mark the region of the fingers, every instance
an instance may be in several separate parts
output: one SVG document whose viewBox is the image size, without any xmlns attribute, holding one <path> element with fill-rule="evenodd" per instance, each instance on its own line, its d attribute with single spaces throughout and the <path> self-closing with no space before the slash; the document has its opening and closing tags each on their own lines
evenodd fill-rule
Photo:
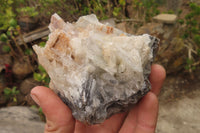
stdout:
<svg viewBox="0 0 200 133">
<path fill-rule="evenodd" d="M 156 127 L 158 111 L 158 102 L 157 98 L 155 94 L 151 92 L 150 92 L 145 96 L 144 96 L 142 100 L 139 103 L 139 104 L 134 107 L 129 113 L 120 131 L 120 133 L 133 133 L 131 132 L 138 133 L 154 133 Z"/>
<path fill-rule="evenodd" d="M 75 133 L 83 133 L 87 132 L 96 133 L 105 133 L 110 132 L 108 133 L 112 132 L 114 133 L 118 132 L 121 127 L 121 126 L 124 121 L 124 119 L 126 115 L 126 113 L 120 113 L 116 114 L 111 117 L 102 123 L 101 124 L 91 125 L 93 126 L 89 125 L 84 125 L 86 124 L 79 122 L 77 119 L 75 129 Z"/>
<path fill-rule="evenodd" d="M 126 112 L 122 113 L 119 113 L 114 115 L 108 119 L 103 123 L 99 125 L 107 129 L 108 131 L 113 132 L 118 132 L 122 125 L 127 114 Z"/>
<path fill-rule="evenodd" d="M 137 117 L 138 109 L 138 105 L 135 106 L 135 107 L 130 110 L 121 128 L 119 132 L 120 133 L 133 133 L 134 132 L 137 125 Z"/>
<path fill-rule="evenodd" d="M 161 89 L 163 83 L 166 76 L 166 72 L 164 68 L 160 65 L 156 64 L 153 64 L 151 68 L 150 80 L 152 87 L 151 91 L 155 94 L 158 95 L 160 93 L 160 89 Z"/>
<path fill-rule="evenodd" d="M 140 102 L 138 106 L 138 110 L 137 125 L 135 131 L 135 133 L 154 133 L 155 131 L 157 121 L 158 111 L 158 101 L 157 97 L 154 93 L 150 92 L 140 101 Z"/>
<path fill-rule="evenodd" d="M 73 132 L 75 124 L 74 119 L 71 114 L 71 111 L 61 100 L 53 91 L 48 88 L 40 86 L 33 88 L 31 92 L 31 95 L 34 100 L 42 109 L 46 117 L 47 123 L 46 122 L 45 132 Z"/>
<path fill-rule="evenodd" d="M 73 133 L 85 133 L 87 129 L 87 125 L 77 120 L 76 119 L 75 126 L 75 132 Z"/>
</svg>

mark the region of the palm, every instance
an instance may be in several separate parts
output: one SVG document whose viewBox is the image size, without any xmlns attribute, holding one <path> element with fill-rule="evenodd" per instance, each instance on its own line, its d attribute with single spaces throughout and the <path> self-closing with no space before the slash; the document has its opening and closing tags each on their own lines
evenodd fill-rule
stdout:
<svg viewBox="0 0 200 133">
<path fill-rule="evenodd" d="M 152 86 L 152 90 L 144 97 L 141 100 L 137 105 L 128 112 L 114 115 L 103 123 L 91 126 L 86 125 L 74 119 L 71 114 L 71 110 L 64 104 L 54 92 L 47 88 L 43 87 L 37 87 L 32 90 L 31 94 L 33 98 L 42 108 L 47 120 L 45 131 L 47 133 L 47 132 L 71 133 L 75 132 L 76 133 L 116 133 L 116 132 L 123 133 L 153 133 L 155 130 L 157 118 L 158 108 L 158 101 L 156 95 L 158 95 L 163 82 L 165 77 L 165 70 L 161 66 L 157 65 L 152 65 L 152 74 L 150 75 L 150 79 Z"/>
</svg>

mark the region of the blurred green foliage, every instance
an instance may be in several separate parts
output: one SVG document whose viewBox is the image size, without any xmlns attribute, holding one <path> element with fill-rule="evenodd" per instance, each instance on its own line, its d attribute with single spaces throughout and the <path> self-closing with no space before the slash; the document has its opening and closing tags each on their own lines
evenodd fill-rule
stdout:
<svg viewBox="0 0 200 133">
<path fill-rule="evenodd" d="M 40 65 L 38 65 L 38 68 L 39 72 L 34 72 L 33 74 L 33 78 L 37 81 L 41 82 L 42 83 L 46 86 L 48 87 L 50 80 L 50 78 L 44 68 Z"/>
<path fill-rule="evenodd" d="M 113 16 L 117 17 L 121 12 L 122 8 L 120 7 L 114 7 L 114 9 L 112 13 L 113 13 Z"/>
<path fill-rule="evenodd" d="M 17 8 L 17 12 L 22 16 L 34 17 L 38 15 L 39 14 L 38 10 L 37 12 L 35 7 L 23 7 L 21 8 Z"/>
<path fill-rule="evenodd" d="M 198 40 L 199 40 L 198 37 L 200 36 L 198 36 L 200 33 L 200 22 L 199 18 L 200 14 L 200 6 L 195 3 L 190 3 L 190 10 L 191 10 L 185 17 L 185 21 L 187 28 L 185 28 L 185 32 L 183 37 L 185 38 L 189 37 L 193 39 L 195 38 L 197 39 L 194 39 L 198 41 L 195 43 L 199 43 Z"/>
<path fill-rule="evenodd" d="M 7 30 L 7 28 L 11 25 L 13 25 L 17 23 L 16 19 L 18 19 L 21 17 L 28 17 L 33 18 L 44 21 L 49 21 L 49 17 L 55 12 L 62 16 L 70 15 L 75 18 L 79 16 L 88 14 L 93 13 L 97 15 L 99 19 L 106 19 L 110 17 L 124 18 L 128 17 L 127 16 L 125 9 L 126 4 L 127 6 L 127 1 L 125 0 L 114 0 L 116 1 L 108 0 L 75 0 L 71 1 L 63 0 L 33 0 L 35 1 L 29 0 L 1 0 L 0 3 L 1 6 L 0 11 L 0 29 Z M 144 17 L 146 21 L 151 21 L 151 17 L 159 13 L 159 10 L 157 10 L 158 2 L 160 0 L 133 0 L 132 3 L 132 7 L 136 10 L 140 10 L 141 14 L 143 14 Z M 10 20 L 11 24 L 8 23 Z"/>
<path fill-rule="evenodd" d="M 2 51 L 6 53 L 9 53 L 11 50 L 9 46 L 7 45 L 3 45 L 2 47 Z"/>
<path fill-rule="evenodd" d="M 44 20 L 45 18 L 49 18 L 50 16 L 51 15 L 56 12 L 59 14 L 61 14 L 63 10 L 67 11 L 67 10 L 70 5 L 69 6 L 65 4 L 66 0 L 33 0 L 35 1 L 29 0 L 1 0 L 0 3 L 0 30 L 7 30 L 7 28 L 11 25 L 7 22 L 11 21 L 11 23 L 16 24 L 17 21 L 12 21 L 18 19 L 21 17 L 27 17 L 39 19 Z"/>
<path fill-rule="evenodd" d="M 4 87 L 4 94 L 8 100 L 12 100 L 13 102 L 17 102 L 17 98 L 16 97 L 19 93 L 19 89 L 18 91 L 16 86 L 15 86 L 11 88 L 6 87 L 5 89 Z"/>
<path fill-rule="evenodd" d="M 152 21 L 152 17 L 160 13 L 161 12 L 157 9 L 158 5 L 156 1 L 154 0 L 133 0 L 133 7 L 138 14 L 140 14 L 140 18 L 143 18 L 145 22 L 149 22 Z"/>
<path fill-rule="evenodd" d="M 33 55 L 33 50 L 30 48 L 26 49 L 25 49 L 24 53 L 26 54 L 24 55 Z"/>
<path fill-rule="evenodd" d="M 4 33 L 0 35 L 0 40 L 3 42 L 7 42 L 8 38 L 6 34 Z"/>
<path fill-rule="evenodd" d="M 40 42 L 39 45 L 41 47 L 45 47 L 46 43 L 44 42 Z"/>
<path fill-rule="evenodd" d="M 21 30 L 20 31 L 20 26 L 18 25 L 16 20 L 12 18 L 8 23 L 8 27 L 6 31 L 7 32 L 5 32 L 0 35 L 0 40 L 5 43 L 4 44 L 2 48 L 2 51 L 7 52 L 12 52 L 11 55 L 11 56 L 15 56 L 19 55 L 21 56 L 28 55 L 32 55 L 33 52 L 32 49 L 28 48 L 27 44 L 24 43 L 23 45 L 25 46 L 25 50 L 22 49 L 17 42 L 17 38 L 15 37 L 19 36 L 22 37 Z M 12 41 L 12 45 L 11 43 Z M 20 54 L 17 54 L 18 53 Z"/>
<path fill-rule="evenodd" d="M 199 61 L 200 55 L 199 53 L 200 49 L 200 18 L 199 20 L 200 12 L 200 6 L 195 3 L 189 3 L 190 11 L 187 15 L 186 14 L 184 21 L 183 19 L 179 20 L 180 25 L 181 24 L 185 24 L 187 26 L 184 28 L 184 32 L 182 34 L 182 38 L 186 40 L 190 40 L 189 42 L 191 43 L 194 51 L 193 53 L 197 53 L 192 57 L 194 58 L 190 58 L 186 59 L 186 64 L 185 69 L 191 71 L 196 69 L 196 66 L 194 64 Z"/>
<path fill-rule="evenodd" d="M 0 3 L 1 6 L 0 11 L 0 30 L 4 30 L 8 28 L 9 24 L 8 22 L 13 18 L 17 16 L 16 15 L 13 11 L 12 5 L 14 1 L 12 0 L 1 0 Z"/>
</svg>

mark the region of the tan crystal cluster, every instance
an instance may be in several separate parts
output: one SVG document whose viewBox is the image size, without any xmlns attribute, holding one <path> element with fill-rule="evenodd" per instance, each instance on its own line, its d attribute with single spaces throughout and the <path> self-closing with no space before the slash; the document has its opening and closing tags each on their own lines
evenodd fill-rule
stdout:
<svg viewBox="0 0 200 133">
<path fill-rule="evenodd" d="M 36 45 L 33 47 L 38 56 L 39 62 L 46 70 L 51 79 L 50 86 L 71 109 L 74 117 L 79 120 L 90 124 L 94 124 L 103 122 L 107 118 L 116 113 L 126 110 L 129 106 L 134 104 L 150 90 L 150 84 L 148 78 L 150 71 L 150 66 L 152 62 L 158 46 L 158 39 L 146 34 L 140 36 L 136 36 L 125 33 L 115 28 L 100 23 L 94 14 L 81 17 L 74 23 L 65 23 L 56 13 L 51 17 L 51 22 L 49 26 L 51 32 L 45 47 L 43 48 Z"/>
</svg>

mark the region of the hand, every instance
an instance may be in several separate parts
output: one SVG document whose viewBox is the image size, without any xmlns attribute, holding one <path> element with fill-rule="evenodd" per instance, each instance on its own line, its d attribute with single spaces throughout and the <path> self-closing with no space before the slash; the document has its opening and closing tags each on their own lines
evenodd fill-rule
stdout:
<svg viewBox="0 0 200 133">
<path fill-rule="evenodd" d="M 128 112 L 117 114 L 106 120 L 104 123 L 91 126 L 86 125 L 73 118 L 71 111 L 61 100 L 53 91 L 48 88 L 40 86 L 36 87 L 31 91 L 31 95 L 34 100 L 42 109 L 46 117 L 45 133 L 74 133 L 72 132 L 79 133 L 118 133 L 116 132 L 123 133 L 154 133 L 155 131 L 157 121 L 158 111 L 158 101 L 157 96 L 159 93 L 166 74 L 164 68 L 159 65 L 154 64 L 156 65 L 152 65 L 152 68 L 150 76 L 150 81 L 152 85 L 152 90 L 144 96 L 138 104 Z"/>
</svg>

